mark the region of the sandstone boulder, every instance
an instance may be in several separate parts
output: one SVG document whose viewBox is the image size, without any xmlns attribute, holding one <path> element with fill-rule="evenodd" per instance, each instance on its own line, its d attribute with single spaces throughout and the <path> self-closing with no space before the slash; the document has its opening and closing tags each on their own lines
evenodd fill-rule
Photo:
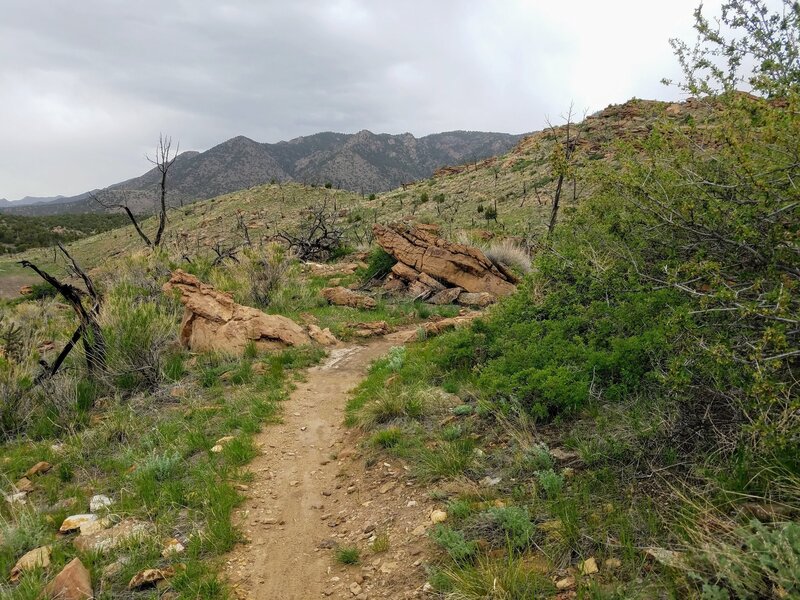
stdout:
<svg viewBox="0 0 800 600">
<path fill-rule="evenodd" d="M 467 325 L 481 314 L 476 312 L 451 318 L 446 318 L 435 321 L 431 321 L 424 323 L 415 329 L 404 330 L 393 333 L 386 336 L 387 340 L 394 342 L 406 344 L 419 340 L 421 336 L 433 336 L 438 335 L 445 331 Z"/>
<path fill-rule="evenodd" d="M 324 346 L 328 346 L 335 345 L 338 341 L 329 328 L 321 328 L 315 324 L 310 324 L 308 327 L 308 335 L 317 343 Z"/>
<path fill-rule="evenodd" d="M 376 305 L 376 301 L 372 298 L 362 293 L 356 292 L 343 287 L 332 287 L 330 288 L 323 288 L 321 291 L 322 296 L 331 304 L 356 308 L 373 309 Z"/>
<path fill-rule="evenodd" d="M 85 600 L 93 598 L 93 591 L 89 572 L 78 558 L 75 558 L 64 567 L 64 568 L 45 588 L 42 597 L 47 599 L 56 600 Z"/>
<path fill-rule="evenodd" d="M 134 519 L 124 519 L 119 523 L 107 529 L 95 530 L 80 534 L 73 542 L 75 547 L 82 552 L 89 552 L 106 553 L 127 542 L 149 536 L 154 533 L 154 527 L 151 523 Z"/>
<path fill-rule="evenodd" d="M 449 288 L 439 292 L 430 298 L 428 302 L 435 305 L 443 305 L 455 303 L 464 290 L 456 286 L 455 288 Z"/>
<path fill-rule="evenodd" d="M 374 321 L 372 322 L 362 322 L 351 325 L 354 329 L 353 334 L 359 337 L 370 337 L 384 335 L 392 330 L 386 321 Z"/>
<path fill-rule="evenodd" d="M 11 570 L 10 575 L 11 582 L 18 581 L 23 572 L 31 570 L 35 568 L 46 568 L 50 566 L 51 546 L 42 546 L 29 551 L 20 558 Z"/>
<path fill-rule="evenodd" d="M 180 292 L 180 301 L 185 307 L 180 336 L 182 344 L 194 351 L 217 351 L 237 354 L 242 353 L 249 342 L 254 342 L 259 350 L 281 349 L 290 346 L 309 344 L 311 340 L 302 327 L 290 319 L 279 315 L 268 315 L 257 309 L 237 304 L 230 295 L 201 282 L 194 276 L 179 270 L 174 271 L 170 280 L 162 287 L 167 294 L 175 290 Z"/>
<path fill-rule="evenodd" d="M 426 273 L 417 270 L 401 262 L 397 262 L 392 268 L 392 275 L 396 280 L 405 282 L 405 284 L 399 288 L 407 292 L 407 295 L 415 299 L 424 299 L 445 289 L 444 285 Z"/>
<path fill-rule="evenodd" d="M 484 292 L 477 293 L 463 292 L 457 296 L 457 303 L 467 306 L 485 307 L 496 302 L 496 297 L 492 294 Z"/>
<path fill-rule="evenodd" d="M 372 229 L 376 239 L 382 248 L 407 267 L 420 273 L 424 273 L 434 279 L 463 289 L 468 292 L 486 292 L 498 296 L 504 296 L 513 292 L 515 287 L 508 274 L 497 268 L 480 249 L 446 240 L 440 237 L 429 228 L 404 224 L 395 224 L 390 226 L 375 224 Z M 402 267 L 392 270 L 396 275 L 406 270 Z"/>
<path fill-rule="evenodd" d="M 390 273 L 387 277 L 384 283 L 383 288 L 387 292 L 395 294 L 405 292 L 407 288 L 406 283 L 401 279 Z"/>
<path fill-rule="evenodd" d="M 40 461 L 33 466 L 25 473 L 25 477 L 31 478 L 36 475 L 43 474 L 47 472 L 52 468 L 51 464 L 45 461 Z"/>
</svg>

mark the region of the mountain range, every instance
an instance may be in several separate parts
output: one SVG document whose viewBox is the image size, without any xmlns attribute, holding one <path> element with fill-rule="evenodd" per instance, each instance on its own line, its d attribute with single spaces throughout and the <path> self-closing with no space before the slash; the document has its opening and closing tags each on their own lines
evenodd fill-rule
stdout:
<svg viewBox="0 0 800 600">
<path fill-rule="evenodd" d="M 168 193 L 170 204 L 187 203 L 274 181 L 326 185 L 368 195 L 398 187 L 402 184 L 429 177 L 440 167 L 471 162 L 507 152 L 525 135 L 488 132 L 457 131 L 434 134 L 418 138 L 410 134 L 377 134 L 364 130 L 354 134 L 325 132 L 276 143 L 260 143 L 243 136 L 234 137 L 204 152 L 187 151 L 179 155 L 169 172 Z M 19 201 L 0 200 L 0 211 L 16 214 L 37 215 L 104 211 L 91 197 L 97 195 L 115 203 L 124 202 L 136 213 L 152 212 L 160 176 L 155 168 L 138 177 L 112 185 L 103 190 L 94 190 L 75 196 L 59 196 L 48 198 L 27 197 Z"/>
</svg>

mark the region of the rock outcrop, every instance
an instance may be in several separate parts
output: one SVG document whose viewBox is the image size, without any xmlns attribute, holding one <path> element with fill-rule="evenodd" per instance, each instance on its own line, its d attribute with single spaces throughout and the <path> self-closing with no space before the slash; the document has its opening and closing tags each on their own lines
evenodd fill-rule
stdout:
<svg viewBox="0 0 800 600">
<path fill-rule="evenodd" d="M 496 301 L 496 297 L 490 293 L 482 292 L 478 293 L 468 292 L 463 292 L 458 295 L 457 300 L 458 303 L 465 306 L 482 307 L 488 306 Z"/>
<path fill-rule="evenodd" d="M 433 228 L 400 223 L 391 225 L 374 224 L 373 231 L 376 240 L 383 249 L 399 262 L 391 269 L 394 276 L 406 281 L 410 294 L 418 299 L 440 292 L 447 287 L 458 287 L 469 293 L 486 293 L 498 297 L 511 294 L 516 288 L 510 274 L 501 270 L 490 261 L 480 249 L 448 241 L 438 236 Z"/>
<path fill-rule="evenodd" d="M 345 306 L 356 308 L 371 309 L 376 307 L 376 300 L 364 294 L 356 292 L 340 286 L 340 287 L 323 288 L 320 293 L 330 304 Z"/>
<path fill-rule="evenodd" d="M 428 300 L 429 303 L 436 305 L 441 305 L 452 304 L 456 302 L 461 294 L 464 293 L 462 289 L 458 287 L 449 288 L 437 293 Z"/>
<path fill-rule="evenodd" d="M 364 338 L 385 335 L 391 332 L 391 328 L 386 321 L 375 321 L 371 322 L 363 322 L 352 324 L 353 332 L 355 336 Z"/>
<path fill-rule="evenodd" d="M 308 334 L 317 343 L 324 346 L 331 346 L 339 343 L 328 327 L 323 329 L 314 323 L 308 325 Z"/>
<path fill-rule="evenodd" d="M 309 344 L 311 339 L 301 326 L 290 319 L 279 315 L 268 315 L 257 309 L 235 303 L 231 295 L 217 290 L 212 286 L 202 283 L 194 276 L 179 269 L 174 272 L 170 280 L 163 287 L 164 292 L 170 293 L 176 290 L 180 293 L 180 300 L 185 308 L 180 334 L 181 343 L 193 351 L 216 351 L 239 354 L 252 342 L 261 350 L 281 349 L 290 346 Z"/>
</svg>

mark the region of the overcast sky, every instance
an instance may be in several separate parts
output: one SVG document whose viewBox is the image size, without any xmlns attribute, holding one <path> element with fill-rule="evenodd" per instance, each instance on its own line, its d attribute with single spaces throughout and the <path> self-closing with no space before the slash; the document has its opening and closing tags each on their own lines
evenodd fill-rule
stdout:
<svg viewBox="0 0 800 600">
<path fill-rule="evenodd" d="M 679 93 L 660 84 L 661 77 L 679 74 L 667 40 L 674 36 L 692 40 L 692 11 L 698 0 L 526 0 L 77 0 L 0 0 L 0 198 L 16 199 L 26 195 L 72 195 L 142 174 L 149 166 L 144 157 L 162 131 L 180 140 L 181 150 L 203 150 L 239 134 L 267 143 L 327 130 L 425 134 L 457 129 L 523 132 L 540 129 L 546 116 L 556 119 L 573 100 L 577 109 L 591 112 L 632 97 L 670 99 Z"/>
</svg>

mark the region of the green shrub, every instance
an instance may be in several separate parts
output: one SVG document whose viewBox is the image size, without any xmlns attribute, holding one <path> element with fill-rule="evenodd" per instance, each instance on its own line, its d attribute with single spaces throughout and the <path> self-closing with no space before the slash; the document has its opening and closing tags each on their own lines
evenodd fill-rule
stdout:
<svg viewBox="0 0 800 600">
<path fill-rule="evenodd" d="M 458 563 L 462 563 L 470 561 L 474 558 L 478 550 L 478 546 L 476 542 L 466 540 L 463 533 L 446 525 L 438 524 L 431 530 L 429 536 L 447 552 L 451 559 Z"/>
<path fill-rule="evenodd" d="M 58 294 L 57 290 L 50 284 L 46 282 L 38 283 L 31 285 L 31 292 L 25 296 L 27 299 L 37 300 L 47 298 L 55 298 Z"/>
<path fill-rule="evenodd" d="M 502 531 L 506 542 L 509 547 L 518 551 L 523 550 L 527 548 L 533 537 L 535 529 L 527 510 L 523 508 L 511 506 L 512 507 L 496 508 L 490 509 L 489 513 Z"/>
<path fill-rule="evenodd" d="M 540 471 L 536 473 L 538 483 L 545 496 L 552 499 L 558 497 L 561 493 L 564 483 L 563 477 L 551 469 Z"/>
<path fill-rule="evenodd" d="M 140 301 L 136 290 L 127 284 L 119 284 L 106 300 L 101 316 L 101 323 L 106 341 L 108 374 L 113 384 L 130 391 L 155 389 L 165 378 L 163 366 L 169 348 L 177 345 L 177 324 L 179 320 L 178 311 L 174 304 L 164 299 Z"/>
<path fill-rule="evenodd" d="M 746 526 L 740 527 L 727 535 L 706 539 L 702 545 L 691 553 L 686 567 L 693 579 L 701 582 L 708 597 L 713 597 L 713 592 L 724 598 L 732 597 L 725 590 L 730 590 L 735 598 L 758 598 L 770 596 L 771 590 L 780 589 L 784 591 L 785 597 L 790 598 L 800 594 L 800 580 L 796 577 L 800 569 L 800 524 L 793 522 L 766 525 L 753 520 Z M 713 580 L 708 576 L 713 574 Z"/>
<path fill-rule="evenodd" d="M 368 265 L 361 276 L 362 281 L 367 282 L 373 279 L 380 279 L 389 273 L 391 269 L 397 261 L 394 257 L 379 247 L 370 252 L 368 259 Z"/>
</svg>

